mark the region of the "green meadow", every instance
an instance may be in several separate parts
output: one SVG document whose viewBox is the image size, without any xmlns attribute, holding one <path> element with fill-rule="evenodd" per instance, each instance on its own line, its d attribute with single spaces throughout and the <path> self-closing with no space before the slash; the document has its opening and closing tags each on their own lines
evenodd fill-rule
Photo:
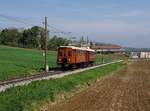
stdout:
<svg viewBox="0 0 150 111">
<path fill-rule="evenodd" d="M 43 71 L 44 65 L 44 61 L 43 50 L 31 49 L 18 48 L 14 47 L 4 46 L 0 45 L 0 81 L 3 80 L 13 79 L 14 78 L 19 77 L 36 74 Z M 49 67 L 57 67 L 56 58 L 57 60 L 57 52 L 53 51 L 49 51 L 48 54 L 48 59 Z M 97 57 L 95 62 L 98 63 L 106 62 L 110 62 L 114 59 L 108 57 L 104 57 L 102 60 L 102 57 Z"/>
<path fill-rule="evenodd" d="M 11 78 L 17 77 L 29 75 L 35 74 L 35 73 L 43 71 L 42 69 L 44 68 L 44 60 L 43 51 L 41 50 L 29 49 L 17 48 L 5 46 L 0 46 L 0 80 L 13 79 Z M 48 54 L 48 62 L 50 67 L 55 67 L 57 66 L 56 61 L 57 53 L 55 52 L 49 51 Z"/>
</svg>

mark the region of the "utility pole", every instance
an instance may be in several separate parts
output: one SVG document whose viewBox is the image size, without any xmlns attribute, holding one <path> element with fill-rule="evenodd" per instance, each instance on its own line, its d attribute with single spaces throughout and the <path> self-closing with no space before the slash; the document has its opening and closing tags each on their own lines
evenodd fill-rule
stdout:
<svg viewBox="0 0 150 111">
<path fill-rule="evenodd" d="M 89 39 L 87 35 L 87 45 L 89 43 Z"/>
<path fill-rule="evenodd" d="M 102 48 L 102 65 L 104 63 L 104 59 L 103 54 L 104 53 Z"/>
<path fill-rule="evenodd" d="M 89 42 L 89 37 L 87 35 L 87 47 L 90 47 Z"/>
<path fill-rule="evenodd" d="M 44 53 L 45 57 L 45 72 L 47 73 L 49 69 L 47 57 L 47 51 L 48 53 L 47 49 L 48 51 L 47 46 L 47 42 L 48 36 L 47 23 L 47 17 L 45 17 L 45 23 L 44 21 L 45 29 L 45 55 Z"/>
</svg>

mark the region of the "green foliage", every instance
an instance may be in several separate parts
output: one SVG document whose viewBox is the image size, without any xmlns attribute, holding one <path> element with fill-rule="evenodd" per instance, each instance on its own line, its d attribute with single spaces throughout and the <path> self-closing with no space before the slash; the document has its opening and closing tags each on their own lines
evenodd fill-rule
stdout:
<svg viewBox="0 0 150 111">
<path fill-rule="evenodd" d="M 114 61 L 112 58 L 105 58 L 99 57 L 101 58 L 97 57 L 95 61 L 95 63 L 106 63 Z"/>
<path fill-rule="evenodd" d="M 53 37 L 49 40 L 49 43 L 48 48 L 52 50 L 58 50 L 56 49 L 60 46 L 65 46 L 69 44 L 69 41 L 67 39 L 60 37 L 55 36 Z"/>
<path fill-rule="evenodd" d="M 40 106 L 40 104 L 44 104 L 47 101 L 55 101 L 56 96 L 65 92 L 69 92 L 73 91 L 79 86 L 88 84 L 91 82 L 96 80 L 102 76 L 107 75 L 105 74 L 110 74 L 111 72 L 116 70 L 124 64 L 121 63 L 118 63 L 114 64 L 105 66 L 91 70 L 79 73 L 75 75 L 72 75 L 57 79 L 48 80 L 38 81 L 32 83 L 27 86 L 18 87 L 7 90 L 6 92 L 0 93 L 0 111 L 19 111 L 28 110 L 32 109 L 32 104 L 37 104 L 35 105 Z M 36 108 L 38 108 L 37 106 Z"/>
<path fill-rule="evenodd" d="M 13 28 L 9 29 L 5 29 L 1 31 L 3 32 L 0 33 L 0 43 L 5 45 L 18 46 L 18 42 L 21 37 L 22 37 L 22 35 L 17 29 Z"/>
<path fill-rule="evenodd" d="M 19 41 L 21 47 L 34 48 L 43 48 L 40 46 L 45 46 L 42 44 L 44 43 L 44 39 L 42 38 L 44 38 L 44 34 L 42 33 L 44 33 L 44 29 L 40 27 L 36 26 L 32 27 L 31 29 L 27 29 L 23 31 L 22 35 L 23 35 L 21 39 Z"/>
<path fill-rule="evenodd" d="M 126 53 L 135 52 L 149 52 L 150 50 L 150 48 L 126 48 Z"/>
<path fill-rule="evenodd" d="M 22 31 L 18 31 L 18 29 L 14 28 L 4 29 L 1 31 L 0 32 L 0 44 L 5 45 L 21 47 L 26 48 L 31 48 L 44 49 L 45 45 L 45 36 L 44 32 L 45 34 L 44 28 L 37 26 L 33 26 L 33 27 L 26 29 Z M 51 49 L 55 50 L 61 45 L 68 45 L 69 41 L 66 39 L 62 37 L 59 37 L 55 36 L 50 39 L 49 37 L 48 40 L 48 48 Z"/>
<path fill-rule="evenodd" d="M 36 72 L 43 71 L 41 70 L 44 66 L 44 62 L 43 51 L 41 50 L 24 49 L 20 48 L 15 48 L 3 46 L 0 46 L 0 80 L 4 80 L 9 79 L 15 77 L 26 75 L 29 75 Z M 48 54 L 48 58 L 49 66 L 52 67 L 56 66 L 56 56 L 57 54 L 58 53 L 49 51 Z"/>
</svg>

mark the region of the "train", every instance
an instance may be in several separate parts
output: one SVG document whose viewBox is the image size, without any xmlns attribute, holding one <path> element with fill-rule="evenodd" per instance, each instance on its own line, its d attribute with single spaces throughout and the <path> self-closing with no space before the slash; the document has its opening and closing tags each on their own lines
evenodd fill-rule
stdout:
<svg viewBox="0 0 150 111">
<path fill-rule="evenodd" d="M 95 50 L 93 50 L 89 48 L 84 48 L 72 46 L 60 46 L 58 50 L 57 59 L 57 63 L 59 66 L 60 64 L 62 68 L 69 67 L 77 67 L 86 66 L 93 65 L 94 62 L 96 58 L 96 55 Z"/>
</svg>

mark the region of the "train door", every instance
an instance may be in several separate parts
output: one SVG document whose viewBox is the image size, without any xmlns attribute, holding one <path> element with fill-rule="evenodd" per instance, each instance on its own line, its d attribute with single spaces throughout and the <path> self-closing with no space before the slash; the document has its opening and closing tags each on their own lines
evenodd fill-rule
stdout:
<svg viewBox="0 0 150 111">
<path fill-rule="evenodd" d="M 63 53 L 62 49 L 60 47 L 58 50 L 57 59 L 57 63 L 60 64 L 62 63 Z"/>
<path fill-rule="evenodd" d="M 76 50 L 74 48 L 72 51 L 72 63 L 75 64 L 76 64 Z"/>
<path fill-rule="evenodd" d="M 90 58 L 89 53 L 90 55 L 89 51 L 86 51 L 86 61 L 88 64 L 89 60 L 89 56 Z"/>
</svg>

